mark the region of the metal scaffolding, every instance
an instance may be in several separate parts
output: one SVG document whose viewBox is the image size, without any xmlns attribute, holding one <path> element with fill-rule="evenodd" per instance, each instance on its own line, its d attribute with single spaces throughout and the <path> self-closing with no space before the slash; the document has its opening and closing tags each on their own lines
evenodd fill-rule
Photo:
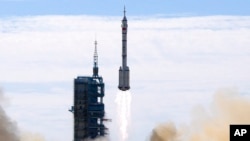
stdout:
<svg viewBox="0 0 250 141">
<path fill-rule="evenodd" d="M 82 76 L 78 77 L 74 80 L 74 105 L 73 109 L 74 117 L 74 136 L 75 140 L 73 141 L 82 141 L 83 139 L 90 138 L 95 138 L 98 136 L 103 136 L 107 133 L 105 132 L 106 128 L 103 123 L 105 113 L 105 109 L 103 101 L 104 93 L 104 84 L 102 78 L 103 77 L 80 77 Z"/>
<path fill-rule="evenodd" d="M 104 136 L 106 133 L 107 128 L 104 126 L 103 121 L 105 121 L 108 119 L 104 119 L 105 111 L 105 106 L 103 102 L 103 98 L 105 94 L 104 85 L 104 83 L 102 77 L 98 76 L 98 65 L 97 46 L 96 48 L 97 43 L 95 40 L 94 66 L 93 69 L 93 75 L 92 77 L 86 76 L 79 76 L 75 79 L 74 80 L 74 104 L 69 111 L 71 111 L 74 115 L 74 141 L 82 141 L 89 138 L 95 138 L 99 136 Z"/>
</svg>

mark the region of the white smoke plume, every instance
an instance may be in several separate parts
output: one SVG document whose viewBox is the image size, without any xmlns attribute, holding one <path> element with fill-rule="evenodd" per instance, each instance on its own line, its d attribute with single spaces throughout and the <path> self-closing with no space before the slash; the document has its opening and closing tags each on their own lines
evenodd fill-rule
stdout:
<svg viewBox="0 0 250 141">
<path fill-rule="evenodd" d="M 233 90 L 220 90 L 215 94 L 211 108 L 207 111 L 202 107 L 197 107 L 195 110 L 193 119 L 190 125 L 183 126 L 178 128 L 172 123 L 162 124 L 156 127 L 152 132 L 150 139 L 152 141 L 206 141 L 210 140 L 217 141 L 229 141 L 229 124 L 250 124 L 250 97 L 245 95 L 241 95 Z"/>
<path fill-rule="evenodd" d="M 128 136 L 128 129 L 130 120 L 130 116 L 131 100 L 131 93 L 128 91 L 118 91 L 115 101 L 117 105 L 118 124 L 120 129 L 120 137 L 121 137 L 120 141 L 124 141 L 127 140 Z"/>
</svg>

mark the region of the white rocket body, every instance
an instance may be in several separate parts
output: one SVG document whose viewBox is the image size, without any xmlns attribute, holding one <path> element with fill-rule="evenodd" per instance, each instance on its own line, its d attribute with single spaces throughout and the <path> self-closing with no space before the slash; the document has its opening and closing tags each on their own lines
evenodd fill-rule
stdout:
<svg viewBox="0 0 250 141">
<path fill-rule="evenodd" d="M 125 9 L 124 12 L 124 16 L 122 22 L 122 27 L 121 25 L 122 29 L 122 66 L 120 66 L 119 73 L 119 83 L 118 88 L 123 91 L 129 90 L 130 89 L 129 76 L 129 67 L 127 65 L 127 29 L 128 25 L 127 24 L 127 20 L 125 14 Z"/>
</svg>

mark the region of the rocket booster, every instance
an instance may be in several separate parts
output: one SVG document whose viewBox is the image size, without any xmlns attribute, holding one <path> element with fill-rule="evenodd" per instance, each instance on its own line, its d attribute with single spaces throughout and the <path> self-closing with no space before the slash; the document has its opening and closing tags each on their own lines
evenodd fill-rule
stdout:
<svg viewBox="0 0 250 141">
<path fill-rule="evenodd" d="M 128 27 L 127 23 L 125 7 L 124 8 L 124 16 L 123 18 L 121 28 L 122 26 L 122 66 L 120 66 L 119 73 L 119 83 L 118 88 L 123 91 L 129 90 L 130 89 L 129 82 L 129 67 L 127 65 L 127 27 Z"/>
</svg>

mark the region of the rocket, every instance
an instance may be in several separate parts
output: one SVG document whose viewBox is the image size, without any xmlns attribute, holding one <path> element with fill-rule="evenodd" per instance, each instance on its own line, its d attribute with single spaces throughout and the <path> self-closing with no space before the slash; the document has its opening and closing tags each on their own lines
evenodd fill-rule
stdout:
<svg viewBox="0 0 250 141">
<path fill-rule="evenodd" d="M 122 66 L 120 66 L 119 71 L 119 83 L 118 88 L 123 91 L 129 90 L 130 89 L 129 80 L 129 67 L 127 65 L 127 29 L 128 27 L 125 8 L 124 6 L 124 16 L 123 18 L 121 28 L 122 26 Z"/>
</svg>

